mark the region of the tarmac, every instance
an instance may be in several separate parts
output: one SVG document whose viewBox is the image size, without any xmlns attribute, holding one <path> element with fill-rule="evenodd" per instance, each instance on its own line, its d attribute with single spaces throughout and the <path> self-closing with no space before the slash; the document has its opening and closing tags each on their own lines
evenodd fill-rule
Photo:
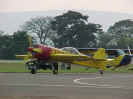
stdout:
<svg viewBox="0 0 133 99">
<path fill-rule="evenodd" d="M 131 73 L 105 73 L 102 77 L 101 75 L 97 73 L 79 74 L 65 74 L 59 73 L 58 75 L 54 75 L 45 73 L 40 73 L 33 75 L 29 73 L 0 73 L 0 99 L 133 99 L 133 74 Z"/>
</svg>

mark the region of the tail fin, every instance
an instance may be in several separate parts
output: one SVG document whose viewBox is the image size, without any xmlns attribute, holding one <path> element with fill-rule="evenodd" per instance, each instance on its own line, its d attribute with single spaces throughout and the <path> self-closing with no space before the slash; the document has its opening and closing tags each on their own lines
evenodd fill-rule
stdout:
<svg viewBox="0 0 133 99">
<path fill-rule="evenodd" d="M 97 60 L 106 60 L 106 56 L 105 49 L 103 48 L 99 48 L 97 52 L 95 52 L 93 58 Z"/>
</svg>

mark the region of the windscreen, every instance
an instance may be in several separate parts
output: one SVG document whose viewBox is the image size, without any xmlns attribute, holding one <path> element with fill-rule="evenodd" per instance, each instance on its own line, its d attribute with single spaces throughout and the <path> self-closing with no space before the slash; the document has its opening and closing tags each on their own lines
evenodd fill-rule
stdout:
<svg viewBox="0 0 133 99">
<path fill-rule="evenodd" d="M 69 53 L 76 54 L 80 54 L 80 53 L 76 48 L 70 47 L 65 47 L 61 49 L 64 51 L 68 51 Z"/>
</svg>

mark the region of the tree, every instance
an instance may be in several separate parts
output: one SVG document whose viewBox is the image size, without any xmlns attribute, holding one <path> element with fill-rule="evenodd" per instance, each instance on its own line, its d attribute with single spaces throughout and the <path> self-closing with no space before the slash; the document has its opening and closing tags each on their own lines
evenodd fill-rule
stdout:
<svg viewBox="0 0 133 99">
<path fill-rule="evenodd" d="M 54 20 L 50 17 L 35 17 L 37 18 L 33 18 L 26 22 L 22 27 L 23 30 L 28 32 L 31 33 L 36 34 L 38 36 L 39 40 L 39 41 L 41 44 L 45 44 L 47 42 L 45 42 L 48 37 L 51 37 L 51 34 L 53 38 L 53 34 L 51 33 L 55 33 L 51 28 L 51 21 Z"/>
<path fill-rule="evenodd" d="M 13 46 L 12 47 L 14 48 L 12 48 L 14 56 L 16 54 L 26 54 L 27 52 L 27 50 L 29 46 L 28 36 L 26 31 L 16 31 L 18 32 L 14 32 L 13 37 Z"/>
<path fill-rule="evenodd" d="M 27 51 L 27 49 L 29 45 L 27 33 L 24 31 L 18 31 L 16 32 L 12 35 L 7 35 L 9 34 L 4 35 L 1 35 L 0 38 L 0 58 L 3 59 L 16 59 L 15 55 L 18 54 L 25 54 Z"/>
<path fill-rule="evenodd" d="M 114 46 L 111 46 L 113 42 L 110 41 L 113 39 L 111 35 L 108 33 L 105 32 L 101 33 L 98 37 L 98 47 L 107 48 L 112 48 Z"/>
<path fill-rule="evenodd" d="M 5 32 L 0 30 L 0 35 L 1 37 L 4 33 Z"/>
<path fill-rule="evenodd" d="M 57 36 L 54 41 L 56 46 L 59 47 L 67 46 L 82 47 L 93 47 L 95 46 L 97 41 L 96 40 L 96 34 L 101 32 L 102 31 L 101 27 L 102 26 L 98 24 L 88 23 L 88 16 L 84 15 L 81 14 L 81 13 L 73 11 L 68 11 L 68 12 L 63 14 L 63 15 L 56 16 L 55 19 L 52 23 L 52 29 L 53 29 L 57 32 Z"/>
<path fill-rule="evenodd" d="M 12 52 L 11 47 L 12 49 L 12 42 L 13 40 L 11 35 L 1 35 L 0 38 L 0 58 L 3 59 L 11 59 L 11 57 L 12 57 L 10 53 Z"/>
<path fill-rule="evenodd" d="M 111 43 L 117 48 L 119 47 L 120 48 L 127 48 L 127 46 L 129 46 L 133 48 L 132 42 L 133 44 L 132 40 L 133 42 L 133 21 L 129 19 L 125 20 L 122 20 L 117 22 L 112 26 L 108 29 L 108 33 L 111 35 L 113 39 L 111 41 L 115 43 Z"/>
</svg>

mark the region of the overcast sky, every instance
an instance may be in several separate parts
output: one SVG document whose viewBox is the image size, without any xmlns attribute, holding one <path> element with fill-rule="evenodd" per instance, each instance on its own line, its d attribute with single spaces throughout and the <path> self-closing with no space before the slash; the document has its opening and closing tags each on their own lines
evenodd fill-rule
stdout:
<svg viewBox="0 0 133 99">
<path fill-rule="evenodd" d="M 105 11 L 118 12 L 125 13 L 129 13 L 133 14 L 133 0 L 0 0 L 0 12 L 16 12 L 33 11 L 40 11 L 57 10 L 62 10 L 66 9 L 64 10 L 79 9 L 77 10 L 81 9 L 88 10 Z"/>
</svg>

